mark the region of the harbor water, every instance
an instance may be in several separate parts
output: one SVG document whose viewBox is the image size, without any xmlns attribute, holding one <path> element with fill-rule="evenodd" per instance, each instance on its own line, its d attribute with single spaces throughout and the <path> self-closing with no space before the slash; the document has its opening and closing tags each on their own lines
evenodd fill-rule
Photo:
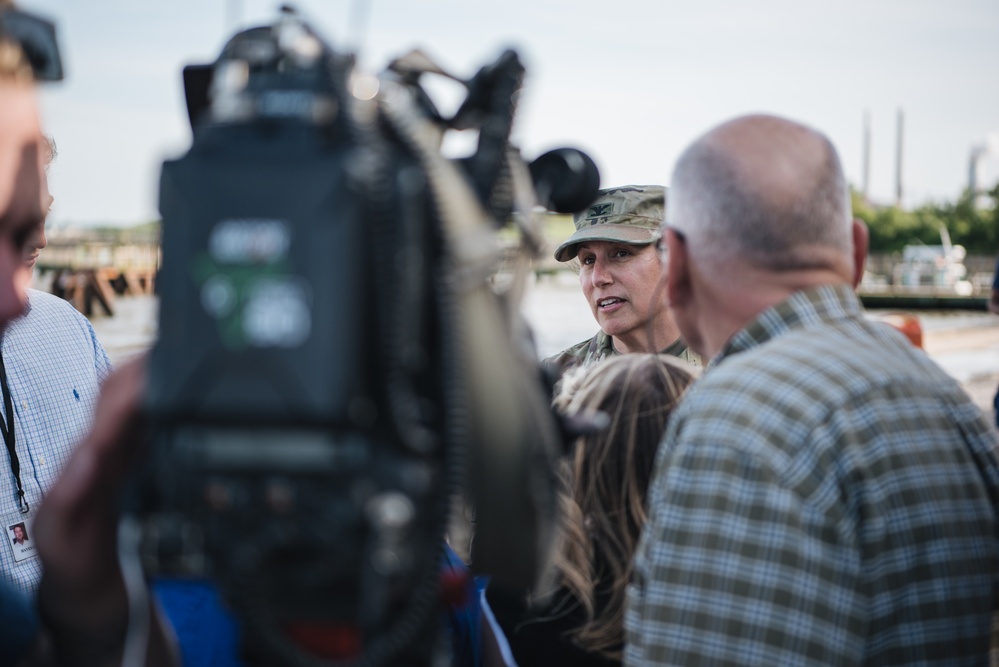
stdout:
<svg viewBox="0 0 999 667">
<path fill-rule="evenodd" d="M 999 318 L 986 312 L 953 311 L 949 312 L 922 312 L 918 313 L 924 334 L 924 348 L 937 363 L 960 382 L 983 408 L 991 409 L 991 403 L 999 378 Z M 528 287 L 522 307 L 523 314 L 534 331 L 539 357 L 545 357 L 592 336 L 597 328 L 573 273 L 563 272 L 539 279 Z M 97 334 L 113 363 L 119 364 L 149 348 L 155 340 L 157 328 L 157 300 L 153 297 L 120 297 L 116 302 L 116 315 L 112 317 L 95 316 L 92 320 Z"/>
<path fill-rule="evenodd" d="M 999 317 L 985 311 L 919 311 L 918 315 L 924 336 L 924 349 L 943 369 L 958 380 L 982 409 L 992 410 L 992 401 L 999 383 Z M 538 280 L 526 293 L 522 310 L 533 328 L 540 356 L 547 356 L 588 338 L 596 332 L 597 328 L 574 273 L 560 272 Z M 873 317 L 894 311 L 868 310 Z"/>
</svg>

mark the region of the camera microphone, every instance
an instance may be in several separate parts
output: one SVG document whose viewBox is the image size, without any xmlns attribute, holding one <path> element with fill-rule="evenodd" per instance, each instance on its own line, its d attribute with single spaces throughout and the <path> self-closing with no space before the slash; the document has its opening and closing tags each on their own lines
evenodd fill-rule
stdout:
<svg viewBox="0 0 999 667">
<path fill-rule="evenodd" d="M 545 153 L 537 158 L 528 166 L 540 204 L 551 210 L 561 213 L 571 213 L 582 210 L 595 200 L 598 194 L 600 177 L 596 164 L 585 152 L 572 148 L 560 148 Z"/>
</svg>

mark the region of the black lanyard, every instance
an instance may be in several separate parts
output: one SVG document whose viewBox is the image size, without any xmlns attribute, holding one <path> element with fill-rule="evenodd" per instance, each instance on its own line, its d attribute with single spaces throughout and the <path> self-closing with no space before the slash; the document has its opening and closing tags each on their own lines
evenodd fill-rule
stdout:
<svg viewBox="0 0 999 667">
<path fill-rule="evenodd" d="M 22 513 L 30 512 L 30 507 L 25 499 L 20 472 L 19 460 L 16 453 L 15 420 L 13 405 L 2 355 L 0 353 L 0 385 L 2 385 L 2 392 L 5 411 L 4 417 L 0 422 L 0 427 L 9 455 L 11 470 L 16 480 L 18 496 L 18 503 Z"/>
</svg>

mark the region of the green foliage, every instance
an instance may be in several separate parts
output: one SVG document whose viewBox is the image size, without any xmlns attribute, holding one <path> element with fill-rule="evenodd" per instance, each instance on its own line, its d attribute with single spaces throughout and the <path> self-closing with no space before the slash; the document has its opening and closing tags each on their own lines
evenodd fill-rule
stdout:
<svg viewBox="0 0 999 667">
<path fill-rule="evenodd" d="M 566 239 L 575 231 L 571 215 L 555 213 L 546 213 L 542 219 L 543 234 L 548 241 L 557 245 Z M 520 230 L 511 222 L 499 230 L 498 236 L 501 242 L 513 242 L 520 238 Z"/>
<path fill-rule="evenodd" d="M 994 255 L 999 248 L 999 184 L 984 196 L 986 206 L 974 208 L 970 193 L 966 191 L 956 202 L 929 203 L 911 211 L 904 211 L 895 207 L 873 207 L 856 192 L 852 193 L 854 215 L 865 221 L 870 230 L 870 251 L 874 253 L 887 253 L 899 251 L 906 245 L 920 242 L 930 245 L 940 245 L 940 226 L 947 228 L 953 243 L 965 246 L 969 254 Z"/>
</svg>

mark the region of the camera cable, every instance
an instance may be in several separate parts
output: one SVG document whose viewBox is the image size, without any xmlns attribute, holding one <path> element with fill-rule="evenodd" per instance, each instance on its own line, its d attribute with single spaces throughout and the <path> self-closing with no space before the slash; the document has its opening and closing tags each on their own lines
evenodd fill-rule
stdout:
<svg viewBox="0 0 999 667">
<path fill-rule="evenodd" d="M 132 667 L 145 664 L 149 644 L 150 622 L 150 600 L 139 556 L 139 549 L 142 531 L 138 521 L 131 517 L 122 517 L 118 527 L 118 553 L 119 565 L 125 587 L 128 606 L 128 620 L 122 659 L 122 667 Z"/>
</svg>

